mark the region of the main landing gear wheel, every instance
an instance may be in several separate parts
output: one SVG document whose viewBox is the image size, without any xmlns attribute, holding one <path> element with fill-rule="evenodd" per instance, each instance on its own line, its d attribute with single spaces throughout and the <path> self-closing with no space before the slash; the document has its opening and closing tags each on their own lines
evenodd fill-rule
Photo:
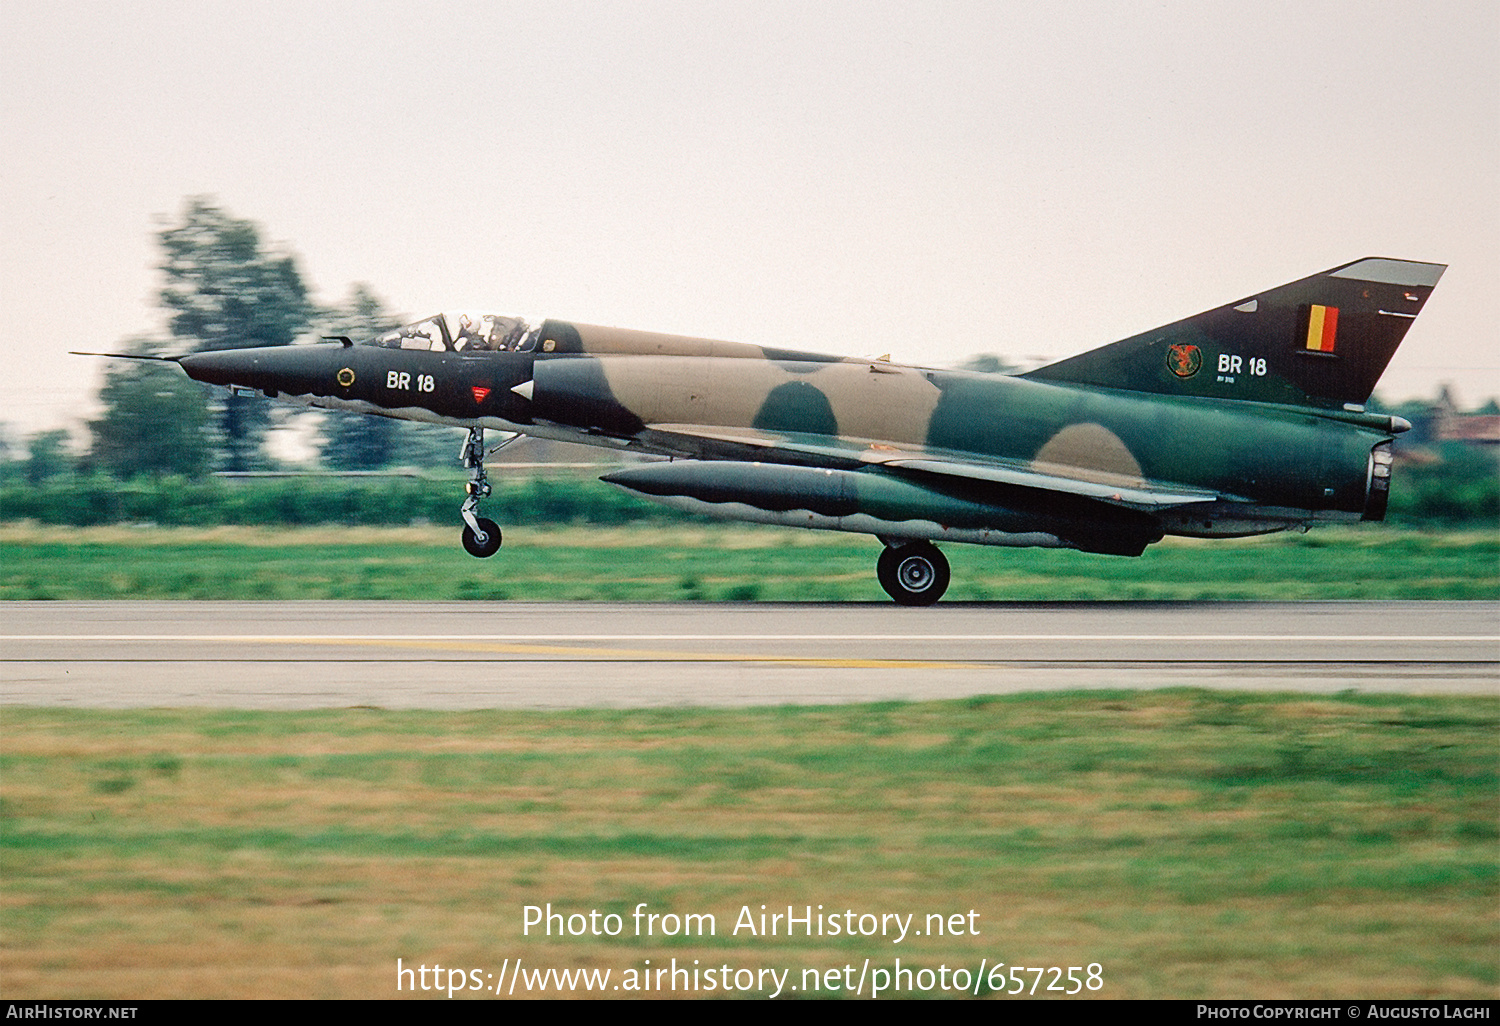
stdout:
<svg viewBox="0 0 1500 1026">
<path fill-rule="evenodd" d="M 950 581 L 950 568 L 947 560 L 935 546 L 925 541 L 886 547 L 877 561 L 877 576 L 883 588 L 898 604 L 910 606 L 926 606 L 937 602 L 944 593 Z"/>
<path fill-rule="evenodd" d="M 480 517 L 475 519 L 479 528 L 479 533 L 466 524 L 461 535 L 463 547 L 470 555 L 480 558 L 486 558 L 495 554 L 502 546 L 502 536 L 500 528 L 493 520 Z"/>
</svg>

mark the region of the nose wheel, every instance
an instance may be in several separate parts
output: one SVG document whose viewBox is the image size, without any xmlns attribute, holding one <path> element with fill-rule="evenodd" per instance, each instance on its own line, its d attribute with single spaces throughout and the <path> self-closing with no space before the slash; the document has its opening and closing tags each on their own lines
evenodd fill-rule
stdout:
<svg viewBox="0 0 1500 1026">
<path fill-rule="evenodd" d="M 479 501 L 493 492 L 484 469 L 485 448 L 483 427 L 470 428 L 462 453 L 463 465 L 471 471 L 466 487 L 466 498 L 461 508 L 461 515 L 465 523 L 462 535 L 463 548 L 471 555 L 480 558 L 491 557 L 501 548 L 502 532 L 493 520 L 478 516 Z M 519 436 L 512 436 L 489 452 L 494 452 Z"/>
<path fill-rule="evenodd" d="M 950 568 L 947 560 L 937 548 L 928 542 L 922 541 L 885 547 L 877 562 L 877 576 L 883 588 L 898 604 L 910 606 L 925 606 L 938 602 L 950 582 Z"/>
<path fill-rule="evenodd" d="M 462 545 L 470 555 L 480 558 L 492 557 L 500 548 L 502 543 L 502 535 L 499 527 L 494 521 L 487 518 L 475 517 L 477 528 L 466 524 L 462 532 Z"/>
</svg>

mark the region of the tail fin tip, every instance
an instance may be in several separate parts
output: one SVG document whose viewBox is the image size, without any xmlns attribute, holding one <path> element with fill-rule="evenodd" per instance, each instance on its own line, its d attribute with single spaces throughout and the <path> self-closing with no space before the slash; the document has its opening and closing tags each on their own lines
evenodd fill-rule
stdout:
<svg viewBox="0 0 1500 1026">
<path fill-rule="evenodd" d="M 1367 257 L 1327 272 L 1328 276 L 1362 281 L 1411 287 L 1436 287 L 1448 265 L 1379 257 Z"/>
</svg>

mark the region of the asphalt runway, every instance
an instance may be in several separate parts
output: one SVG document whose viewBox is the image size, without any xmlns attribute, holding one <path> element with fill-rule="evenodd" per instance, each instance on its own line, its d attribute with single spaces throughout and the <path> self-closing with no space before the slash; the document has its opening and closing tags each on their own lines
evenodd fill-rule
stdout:
<svg viewBox="0 0 1500 1026">
<path fill-rule="evenodd" d="M 880 604 L 606 604 L 273 602 L 275 603 L 124 602 L 0 604 L 0 703 L 107 708 L 170 706 L 291 709 L 363 706 L 428 709 L 719 706 L 932 699 L 1059 689 L 1195 687 L 1315 692 L 1500 693 L 1500 602 L 944 604 L 923 610 Z"/>
</svg>

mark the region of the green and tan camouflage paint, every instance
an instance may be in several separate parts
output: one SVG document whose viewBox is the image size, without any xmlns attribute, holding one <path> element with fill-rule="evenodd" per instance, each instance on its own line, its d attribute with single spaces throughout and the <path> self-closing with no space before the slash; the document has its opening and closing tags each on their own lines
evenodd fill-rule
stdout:
<svg viewBox="0 0 1500 1026">
<path fill-rule="evenodd" d="M 459 348 L 440 316 L 430 349 L 399 348 L 401 344 L 327 345 L 195 354 L 179 361 L 193 378 L 332 408 L 575 440 L 706 462 L 683 469 L 623 472 L 608 479 L 662 499 L 720 507 L 726 515 L 876 533 L 996 543 L 990 532 L 1013 539 L 1006 544 L 1071 544 L 1097 551 L 1133 552 L 1165 533 L 1213 535 L 1275 530 L 1318 520 L 1383 516 L 1386 463 L 1376 457 L 1403 424 L 1365 412 L 1362 405 L 1442 273 L 1442 265 L 1368 257 L 1019 376 L 957 372 L 554 320 L 531 324 L 512 318 L 511 349 Z M 805 501 L 812 520 L 798 521 L 796 501 Z"/>
</svg>

